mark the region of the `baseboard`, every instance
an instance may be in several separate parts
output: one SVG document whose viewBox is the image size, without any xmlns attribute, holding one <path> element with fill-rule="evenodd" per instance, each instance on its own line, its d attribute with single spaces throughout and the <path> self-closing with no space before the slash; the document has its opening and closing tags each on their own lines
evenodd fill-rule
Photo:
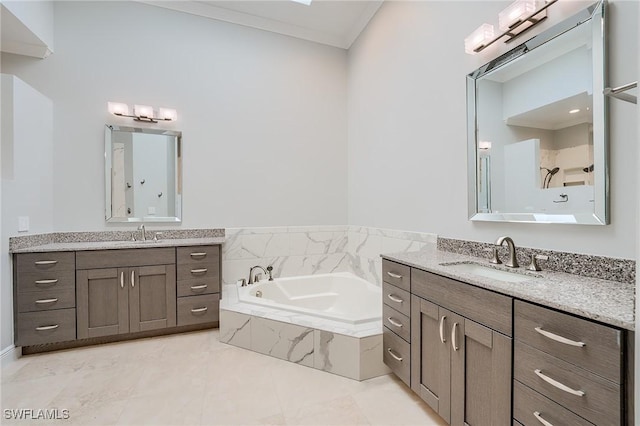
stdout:
<svg viewBox="0 0 640 426">
<path fill-rule="evenodd" d="M 0 363 L 3 368 L 7 366 L 10 363 L 20 358 L 22 354 L 21 349 L 23 348 L 12 345 L 0 351 Z"/>
</svg>

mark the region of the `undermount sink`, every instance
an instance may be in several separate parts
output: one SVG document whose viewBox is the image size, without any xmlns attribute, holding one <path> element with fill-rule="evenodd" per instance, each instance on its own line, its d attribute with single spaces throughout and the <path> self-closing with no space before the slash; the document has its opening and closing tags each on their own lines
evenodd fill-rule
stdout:
<svg viewBox="0 0 640 426">
<path fill-rule="evenodd" d="M 491 266 L 472 262 L 455 262 L 453 263 L 445 263 L 439 264 L 457 272 L 479 276 L 505 282 L 521 282 L 535 280 L 540 278 L 540 276 L 534 274 L 512 271 L 498 269 Z"/>
</svg>

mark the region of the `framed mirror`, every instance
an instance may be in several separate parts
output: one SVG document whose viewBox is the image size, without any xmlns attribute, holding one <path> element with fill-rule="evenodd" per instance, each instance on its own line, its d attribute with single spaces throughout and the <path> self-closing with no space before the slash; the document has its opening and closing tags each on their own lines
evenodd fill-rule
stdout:
<svg viewBox="0 0 640 426">
<path fill-rule="evenodd" d="M 106 222 L 180 222 L 182 214 L 182 181 L 181 132 L 169 130 L 106 125 L 105 130 L 105 207 Z"/>
<path fill-rule="evenodd" d="M 605 2 L 600 2 L 559 23 L 480 68 L 467 76 L 469 209 L 469 220 L 546 223 L 608 224 L 608 206 L 607 113 L 604 95 L 606 64 Z"/>
</svg>

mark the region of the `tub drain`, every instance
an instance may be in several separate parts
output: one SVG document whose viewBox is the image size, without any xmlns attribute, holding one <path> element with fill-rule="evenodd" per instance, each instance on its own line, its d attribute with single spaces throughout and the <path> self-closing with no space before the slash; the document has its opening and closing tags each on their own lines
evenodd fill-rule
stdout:
<svg viewBox="0 0 640 426">
<path fill-rule="evenodd" d="M 258 297 L 262 297 L 262 292 L 259 290 L 257 290 L 255 296 Z"/>
</svg>

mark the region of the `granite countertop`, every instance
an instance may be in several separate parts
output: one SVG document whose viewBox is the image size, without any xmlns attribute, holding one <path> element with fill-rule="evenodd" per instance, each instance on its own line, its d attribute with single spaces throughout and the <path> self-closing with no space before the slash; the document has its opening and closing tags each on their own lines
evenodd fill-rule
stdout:
<svg viewBox="0 0 640 426">
<path fill-rule="evenodd" d="M 447 252 L 429 248 L 421 251 L 389 254 L 382 255 L 383 258 L 454 279 L 524 300 L 529 301 L 629 330 L 635 330 L 635 283 L 617 282 L 552 271 L 531 272 L 522 267 L 516 270 L 500 265 L 492 265 L 485 259 Z M 530 280 L 519 282 L 504 282 L 474 274 L 461 272 L 443 264 L 453 262 L 472 262 L 506 271 L 516 272 L 525 276 L 531 276 Z"/>
<path fill-rule="evenodd" d="M 12 253 L 25 253 L 44 252 L 67 251 L 80 251 L 103 250 L 119 249 L 172 247 L 185 246 L 208 245 L 219 245 L 225 243 L 225 237 L 206 237 L 202 238 L 187 238 L 161 239 L 157 241 L 150 240 L 144 241 L 99 241 L 77 242 L 58 242 L 38 245 L 12 250 Z"/>
</svg>

